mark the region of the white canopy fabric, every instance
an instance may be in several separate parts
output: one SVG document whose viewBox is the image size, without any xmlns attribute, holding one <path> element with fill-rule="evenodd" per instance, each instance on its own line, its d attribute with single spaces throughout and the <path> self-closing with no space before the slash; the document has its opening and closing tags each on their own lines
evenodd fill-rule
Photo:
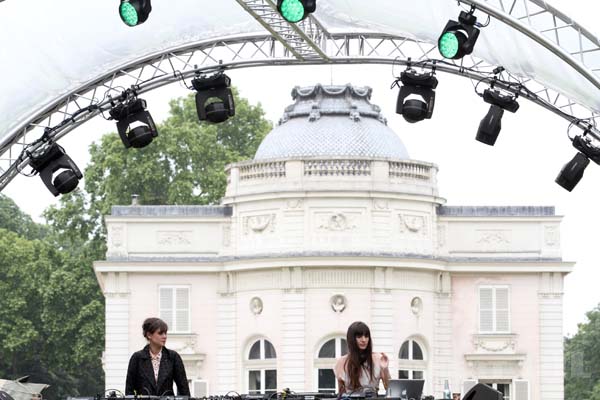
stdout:
<svg viewBox="0 0 600 400">
<path fill-rule="evenodd" d="M 57 99 L 105 76 L 107 72 L 154 54 L 200 41 L 249 34 L 265 34 L 266 30 L 234 0 L 152 0 L 153 10 L 145 24 L 131 28 L 122 23 L 117 12 L 119 0 L 88 1 L 64 0 L 11 0 L 0 3 L 0 145 L 17 135 L 17 130 Z M 373 32 L 417 39 L 434 44 L 448 19 L 456 19 L 462 7 L 452 0 L 318 0 L 316 17 L 329 32 Z M 600 111 L 600 91 L 596 85 L 543 46 L 497 19 L 492 19 L 490 25 L 482 29 L 473 55 L 493 65 L 501 65 L 519 77 L 532 79 L 563 94 L 592 111 Z M 563 35 L 560 42 L 560 47 L 571 54 L 588 49 L 594 50 L 576 56 L 590 71 L 600 69 L 600 52 L 596 51 L 597 45 L 577 35 Z M 543 13 L 527 21 L 533 29 L 545 26 L 551 14 Z M 487 4 L 501 10 L 501 0 L 490 0 Z M 518 1 L 513 12 L 517 16 L 525 1 Z M 476 12 L 480 22 L 485 22 L 486 14 Z M 442 58 L 436 51 L 428 55 L 432 58 Z M 555 32 L 550 30 L 543 35 L 553 36 Z M 527 12 L 533 16 L 535 9 Z"/>
</svg>

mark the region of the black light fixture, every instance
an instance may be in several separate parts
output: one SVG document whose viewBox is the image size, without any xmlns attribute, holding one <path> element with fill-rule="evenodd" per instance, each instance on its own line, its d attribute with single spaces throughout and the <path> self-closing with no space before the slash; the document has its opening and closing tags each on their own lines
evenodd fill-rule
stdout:
<svg viewBox="0 0 600 400">
<path fill-rule="evenodd" d="M 513 113 L 519 109 L 519 104 L 516 100 L 517 96 L 509 95 L 503 95 L 498 91 L 493 89 L 493 84 L 491 89 L 485 89 L 483 96 L 484 102 L 491 104 L 488 112 L 485 117 L 481 120 L 476 136 L 476 140 L 488 145 L 493 146 L 495 143 L 501 129 L 501 120 L 505 109 L 506 110 Z"/>
<path fill-rule="evenodd" d="M 316 0 L 277 0 L 277 7 L 278 11 L 286 21 L 296 23 L 304 19 L 311 13 L 315 12 L 316 8 Z"/>
<path fill-rule="evenodd" d="M 29 154 L 30 158 L 30 164 L 35 172 L 39 173 L 43 182 L 51 193 L 55 196 L 68 193 L 74 190 L 77 186 L 79 181 L 83 176 L 79 169 L 70 157 L 67 155 L 62 147 L 55 143 L 51 144 L 36 152 Z M 62 171 L 54 177 L 54 174 L 60 170 Z"/>
<path fill-rule="evenodd" d="M 146 108 L 146 101 L 135 97 L 115 106 L 110 110 L 110 114 L 113 119 L 117 120 L 117 127 L 120 138 L 126 148 L 132 147 L 137 148 L 142 148 L 150 144 L 154 138 L 158 136 L 157 128 L 150 114 Z M 131 127 L 136 122 L 141 123 L 135 127 Z"/>
<path fill-rule="evenodd" d="M 442 56 L 449 59 L 459 59 L 473 52 L 474 47 L 480 32 L 476 26 L 478 26 L 476 17 L 474 15 L 475 7 L 472 5 L 470 12 L 461 11 L 459 15 L 458 21 L 449 20 L 438 40 L 438 48 Z"/>
<path fill-rule="evenodd" d="M 407 122 L 412 123 L 431 118 L 433 113 L 435 101 L 435 89 L 438 84 L 434 69 L 429 73 L 419 73 L 411 68 L 409 63 L 409 67 L 401 74 L 399 81 L 402 83 L 397 100 L 396 113 L 401 114 Z"/>
<path fill-rule="evenodd" d="M 150 0 L 121 0 L 119 7 L 119 14 L 122 20 L 126 25 L 131 27 L 139 25 L 146 21 L 152 9 L 151 2 Z"/>
<path fill-rule="evenodd" d="M 555 182 L 566 190 L 571 192 L 581 179 L 587 166 L 589 165 L 590 159 L 597 164 L 600 164 L 600 148 L 596 148 L 591 144 L 590 140 L 585 137 L 587 130 L 583 135 L 574 137 L 572 141 L 573 146 L 579 151 L 570 162 L 564 165 L 556 179 Z"/>
<path fill-rule="evenodd" d="M 198 117 L 200 121 L 206 120 L 213 123 L 220 123 L 235 115 L 235 108 L 233 95 L 230 88 L 231 80 L 228 76 L 222 73 L 218 73 L 208 77 L 200 76 L 192 80 L 192 86 L 197 92 L 195 98 Z"/>
</svg>

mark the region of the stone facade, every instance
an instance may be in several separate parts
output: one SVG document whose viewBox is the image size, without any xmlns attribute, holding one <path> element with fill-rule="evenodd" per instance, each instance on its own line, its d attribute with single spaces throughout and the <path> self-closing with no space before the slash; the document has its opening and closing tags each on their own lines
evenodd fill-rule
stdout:
<svg viewBox="0 0 600 400">
<path fill-rule="evenodd" d="M 435 164 L 368 153 L 378 146 L 369 134 L 377 124 L 388 130 L 377 108 L 368 103 L 370 91 L 348 87 L 297 89 L 280 127 L 273 131 L 281 136 L 274 140 L 270 133 L 261 152 L 270 156 L 228 166 L 228 187 L 221 206 L 115 206 L 107 217 L 107 261 L 97 261 L 94 269 L 106 297 L 106 388 L 123 388 L 129 355 L 144 345 L 140 326 L 144 318 L 159 315 L 170 322 L 168 346 L 182 353 L 195 395 L 289 388 L 297 392 L 327 389 L 334 357 L 340 355 L 347 325 L 361 319 L 371 327 L 374 350 L 388 353 L 393 378 L 406 374 L 426 381 L 424 393 L 440 397 L 447 380 L 453 393 L 466 390 L 480 380 L 506 391 L 506 397 L 516 400 L 562 399 L 562 281 L 574 264 L 561 261 L 559 217 L 553 207 L 446 207 L 438 194 Z M 354 124 L 353 140 L 365 133 L 351 154 L 335 154 L 337 148 L 348 149 L 354 144 L 328 145 L 330 155 L 303 147 L 301 154 L 278 153 L 274 143 L 293 153 L 292 130 L 276 131 L 291 122 L 311 125 L 309 132 L 321 132 L 319 121 L 335 117 Z M 389 154 L 407 154 L 402 144 Z"/>
</svg>

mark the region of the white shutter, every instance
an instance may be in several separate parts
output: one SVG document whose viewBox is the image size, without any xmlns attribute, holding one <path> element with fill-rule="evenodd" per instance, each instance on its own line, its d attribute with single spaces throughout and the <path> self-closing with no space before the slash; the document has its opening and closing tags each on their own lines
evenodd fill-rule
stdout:
<svg viewBox="0 0 600 400">
<path fill-rule="evenodd" d="M 479 331 L 482 333 L 486 333 L 493 332 L 494 328 L 494 320 L 493 316 L 494 312 L 493 305 L 493 288 L 489 287 L 479 287 L 479 316 L 480 322 Z"/>
<path fill-rule="evenodd" d="M 166 322 L 169 328 L 170 329 L 174 329 L 173 319 L 174 315 L 173 292 L 173 288 L 168 288 L 160 287 L 159 290 L 159 318 Z"/>
<path fill-rule="evenodd" d="M 462 390 L 461 397 L 459 398 L 463 399 L 466 393 L 478 383 L 477 380 L 464 380 L 462 384 Z"/>
<path fill-rule="evenodd" d="M 495 298 L 496 320 L 496 332 L 510 332 L 509 300 L 509 292 L 508 288 L 504 287 L 496 287 L 495 290 Z"/>
<path fill-rule="evenodd" d="M 175 324 L 174 331 L 179 332 L 190 332 L 189 315 L 189 288 L 175 288 Z"/>
<path fill-rule="evenodd" d="M 209 382 L 206 380 L 193 380 L 192 383 L 192 388 L 191 393 L 192 397 L 198 398 L 202 398 L 210 396 L 209 395 Z"/>
<path fill-rule="evenodd" d="M 529 400 L 529 382 L 526 380 L 514 380 L 514 400 Z"/>
</svg>

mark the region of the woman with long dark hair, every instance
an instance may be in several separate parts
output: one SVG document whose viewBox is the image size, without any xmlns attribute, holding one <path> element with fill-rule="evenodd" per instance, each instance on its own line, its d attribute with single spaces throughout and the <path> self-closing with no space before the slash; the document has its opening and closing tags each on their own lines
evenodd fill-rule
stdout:
<svg viewBox="0 0 600 400">
<path fill-rule="evenodd" d="M 335 368 L 335 373 L 337 380 L 340 394 L 349 393 L 359 393 L 376 395 L 381 379 L 386 390 L 390 379 L 389 364 L 389 358 L 383 353 L 373 353 L 371 336 L 369 327 L 364 323 L 359 321 L 351 324 L 348 329 L 347 334 L 348 353 L 337 360 Z"/>
</svg>

